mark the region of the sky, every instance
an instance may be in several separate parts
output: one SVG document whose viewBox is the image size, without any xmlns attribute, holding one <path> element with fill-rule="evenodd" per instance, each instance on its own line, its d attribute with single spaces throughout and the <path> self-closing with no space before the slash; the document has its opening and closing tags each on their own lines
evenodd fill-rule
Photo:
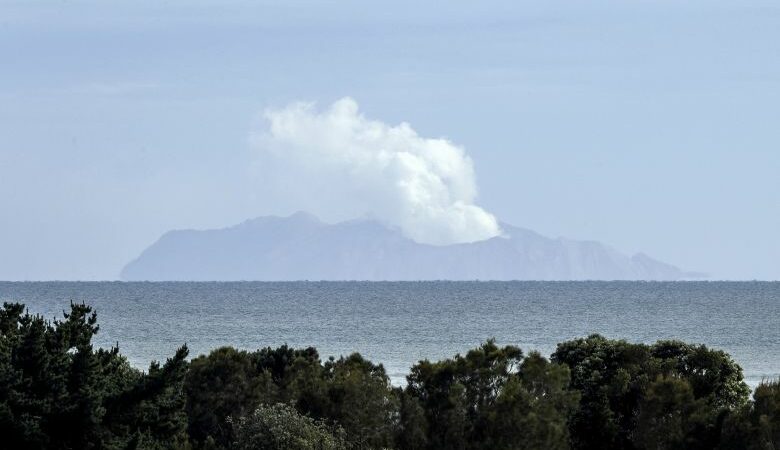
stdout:
<svg viewBox="0 0 780 450">
<path fill-rule="evenodd" d="M 780 279 L 780 5 L 775 1 L 588 1 L 313 2 L 291 0 L 198 2 L 0 1 L 0 280 L 115 280 L 122 267 L 167 230 L 225 227 L 260 215 L 287 215 L 306 207 L 307 194 L 316 181 L 347 180 L 350 187 L 317 198 L 316 213 L 331 221 L 348 218 L 389 195 L 395 208 L 362 212 L 384 218 L 425 238 L 428 229 L 407 220 L 420 191 L 441 210 L 425 226 L 460 217 L 465 226 L 446 229 L 455 242 L 496 232 L 490 217 L 549 236 L 602 241 L 626 253 L 642 252 L 685 269 L 708 273 L 712 279 Z M 448 181 L 403 196 L 385 189 L 375 162 L 388 160 L 360 153 L 366 134 L 339 134 L 331 148 L 352 145 L 357 152 L 306 159 L 307 152 L 323 150 L 303 139 L 319 120 L 345 101 L 355 107 L 346 114 L 357 126 L 380 133 L 371 144 L 405 145 L 399 134 L 419 149 L 438 148 L 448 157 L 431 166 Z M 293 128 L 301 132 L 290 139 L 273 128 L 274 114 L 304 108 Z M 274 165 L 267 157 L 281 147 L 281 153 L 301 156 L 292 165 Z M 426 180 L 429 173 L 409 163 L 398 179 Z M 313 166 L 312 179 L 300 176 L 301 164 Z M 354 161 L 367 161 L 368 171 L 355 174 Z"/>
</svg>

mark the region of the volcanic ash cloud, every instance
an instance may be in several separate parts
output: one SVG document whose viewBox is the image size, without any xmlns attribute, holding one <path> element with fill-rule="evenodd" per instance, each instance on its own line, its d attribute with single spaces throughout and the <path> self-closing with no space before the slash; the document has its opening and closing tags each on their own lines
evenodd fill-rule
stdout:
<svg viewBox="0 0 780 450">
<path fill-rule="evenodd" d="M 325 218 L 368 214 L 390 226 L 397 227 L 408 237 L 418 242 L 439 245 L 478 241 L 500 235 L 500 229 L 495 216 L 475 204 L 477 189 L 472 161 L 462 148 L 445 139 L 422 138 L 407 123 L 391 126 L 380 121 L 367 119 L 359 112 L 358 105 L 352 98 L 342 98 L 323 111 L 318 111 L 313 103 L 293 103 L 282 109 L 267 110 L 264 115 L 267 127 L 252 138 L 260 153 L 260 166 L 265 168 L 267 182 L 276 183 L 278 192 L 288 196 L 287 202 Z"/>
</svg>

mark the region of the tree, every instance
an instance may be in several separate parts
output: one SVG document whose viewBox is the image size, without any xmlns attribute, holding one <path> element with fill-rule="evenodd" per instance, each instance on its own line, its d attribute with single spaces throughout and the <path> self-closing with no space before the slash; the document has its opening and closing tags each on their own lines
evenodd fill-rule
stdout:
<svg viewBox="0 0 780 450">
<path fill-rule="evenodd" d="M 660 341 L 650 347 L 652 357 L 662 361 L 661 366 L 663 372 L 674 373 L 685 379 L 691 385 L 695 399 L 706 399 L 713 407 L 731 409 L 742 407 L 748 400 L 750 390 L 743 380 L 742 370 L 729 355 L 722 351 L 710 349 L 703 345 L 693 345 L 678 341 Z"/>
<path fill-rule="evenodd" d="M 580 392 L 581 396 L 579 407 L 570 420 L 571 441 L 574 448 L 587 449 L 611 449 L 632 448 L 630 439 L 642 390 L 649 380 L 648 372 L 652 372 L 649 350 L 646 346 L 628 343 L 624 341 L 612 341 L 598 335 L 593 335 L 583 339 L 579 339 L 558 344 L 557 349 L 551 357 L 552 361 L 568 366 L 571 372 L 571 387 Z"/>
<path fill-rule="evenodd" d="M 569 376 L 566 368 L 556 364 L 551 364 L 537 353 L 532 353 L 525 361 L 520 349 L 514 346 L 498 347 L 492 339 L 478 348 L 470 351 L 465 355 L 434 363 L 423 361 L 414 366 L 408 378 L 407 395 L 417 399 L 424 412 L 427 432 L 426 444 L 428 448 L 466 449 L 566 448 L 568 440 L 566 424 L 567 415 L 577 404 L 577 394 L 568 390 Z"/>
<path fill-rule="evenodd" d="M 633 448 L 640 443 L 635 436 L 643 402 L 645 408 L 653 408 L 646 396 L 652 384 L 658 382 L 652 393 L 657 401 L 662 393 L 667 396 L 665 401 L 674 403 L 670 395 L 683 395 L 684 387 L 676 381 L 659 381 L 658 378 L 677 378 L 687 384 L 693 399 L 698 405 L 694 421 L 688 421 L 684 439 L 688 447 L 712 448 L 718 445 L 722 420 L 726 412 L 746 403 L 749 390 L 743 381 L 741 368 L 724 352 L 711 350 L 701 345 L 691 345 L 676 341 L 661 341 L 653 345 L 633 344 L 620 340 L 610 340 L 598 335 L 593 335 L 586 338 L 560 343 L 551 360 L 567 365 L 572 372 L 571 387 L 581 392 L 582 396 L 578 409 L 570 421 L 571 440 L 575 448 L 588 449 Z M 677 411 L 684 415 L 692 412 Z"/>
<path fill-rule="evenodd" d="M 780 380 L 774 380 L 776 381 L 763 383 L 759 385 L 754 393 L 754 401 L 751 413 L 751 418 L 757 432 L 755 436 L 761 446 L 775 448 L 780 448 Z"/>
<path fill-rule="evenodd" d="M 204 443 L 210 436 L 219 446 L 227 446 L 231 440 L 231 428 L 226 422 L 227 416 L 240 417 L 250 413 L 263 401 L 275 398 L 275 388 L 269 376 L 263 376 L 258 371 L 253 357 L 250 353 L 229 347 L 223 347 L 214 350 L 206 356 L 201 355 L 191 361 L 185 383 L 186 405 L 189 434 L 195 443 Z"/>
<path fill-rule="evenodd" d="M 568 389 L 569 371 L 565 366 L 550 363 L 537 352 L 532 352 L 522 363 L 517 374 L 509 379 L 501 391 L 489 413 L 483 448 L 510 449 L 569 449 L 569 434 L 567 424 L 568 417 L 576 408 L 579 398 L 579 394 Z"/>
<path fill-rule="evenodd" d="M 323 417 L 324 411 L 325 398 L 323 379 L 323 368 L 317 350 L 311 347 L 304 349 L 295 349 L 284 345 L 274 349 L 268 347 L 252 353 L 252 357 L 257 373 L 265 373 L 271 380 L 276 388 L 276 397 L 266 401 L 281 403 L 293 403 L 298 411 L 316 417 Z"/>
<path fill-rule="evenodd" d="M 189 441 L 187 431 L 187 416 L 185 408 L 184 382 L 188 369 L 186 358 L 189 352 L 186 345 L 178 349 L 175 354 L 162 365 L 157 362 L 152 362 L 147 373 L 140 377 L 132 387 L 116 396 L 107 403 L 113 407 L 114 415 L 107 415 L 106 419 L 109 426 L 115 423 L 127 424 L 134 441 L 140 438 L 144 445 L 137 448 L 172 449 L 189 448 Z"/>
<path fill-rule="evenodd" d="M 332 359 L 325 363 L 323 372 L 327 401 L 323 417 L 337 423 L 344 428 L 350 441 L 358 448 L 379 448 L 391 446 L 398 416 L 398 400 L 392 389 L 388 378 L 382 365 L 376 365 L 355 353 L 345 358 Z"/>
<path fill-rule="evenodd" d="M 753 396 L 753 402 L 744 406 L 730 415 L 725 421 L 723 442 L 719 448 L 726 449 L 736 449 L 759 450 L 780 448 L 780 379 L 769 382 L 762 382 L 755 390 Z"/>
<path fill-rule="evenodd" d="M 702 442 L 698 440 L 695 431 L 697 427 L 709 422 L 707 403 L 703 399 L 696 400 L 693 390 L 688 381 L 679 377 L 671 376 L 666 377 L 660 376 L 648 386 L 640 402 L 636 428 L 632 437 L 632 441 L 637 449 L 659 450 L 672 449 L 713 448 L 708 441 Z"/>
<path fill-rule="evenodd" d="M 70 312 L 64 313 L 64 320 L 46 321 L 41 316 L 25 313 L 22 304 L 5 304 L 0 314 L 0 431 L 6 448 L 54 449 L 131 448 L 138 435 L 148 436 L 148 448 L 177 448 L 186 445 L 187 440 L 181 386 L 187 367 L 186 359 L 187 349 L 183 347 L 163 366 L 153 365 L 148 374 L 132 369 L 116 348 L 94 350 L 90 341 L 99 329 L 95 312 L 84 304 L 72 304 Z"/>
<path fill-rule="evenodd" d="M 407 390 L 400 388 L 396 388 L 395 393 L 399 403 L 399 421 L 395 431 L 395 440 L 396 446 L 400 449 L 413 450 L 428 448 L 428 427 L 424 409 L 418 398 L 413 395 Z"/>
</svg>

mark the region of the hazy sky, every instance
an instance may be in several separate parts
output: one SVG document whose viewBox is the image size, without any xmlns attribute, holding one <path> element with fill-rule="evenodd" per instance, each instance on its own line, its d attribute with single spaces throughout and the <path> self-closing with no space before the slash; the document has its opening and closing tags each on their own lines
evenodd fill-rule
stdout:
<svg viewBox="0 0 780 450">
<path fill-rule="evenodd" d="M 628 253 L 641 251 L 689 270 L 709 272 L 716 279 L 780 279 L 780 7 L 776 1 L 594 1 L 302 2 L 149 2 L 25 1 L 0 3 L 0 279 L 114 279 L 123 265 L 170 228 L 224 227 L 258 215 L 292 213 L 304 206 L 278 185 L 270 186 L 255 137 L 269 128 L 263 111 L 280 111 L 297 101 L 316 102 L 315 111 L 323 111 L 342 97 L 352 97 L 366 118 L 394 127 L 405 121 L 422 139 L 446 138 L 472 161 L 477 198 L 465 197 L 503 221 L 551 236 L 600 240 Z M 335 217 L 350 200 L 334 194 L 330 206 Z M 276 173 L 293 191 L 308 180 Z"/>
</svg>

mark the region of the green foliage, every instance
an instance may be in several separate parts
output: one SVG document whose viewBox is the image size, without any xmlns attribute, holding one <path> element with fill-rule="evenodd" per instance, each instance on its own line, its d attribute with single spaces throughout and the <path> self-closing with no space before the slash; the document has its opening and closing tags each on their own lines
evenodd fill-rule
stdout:
<svg viewBox="0 0 780 450">
<path fill-rule="evenodd" d="M 551 360 L 570 366 L 572 374 L 571 387 L 582 394 L 579 408 L 570 420 L 571 441 L 575 448 L 590 449 L 619 449 L 645 447 L 642 427 L 671 426 L 654 420 L 651 416 L 653 411 L 660 415 L 670 413 L 668 409 L 677 404 L 678 410 L 670 412 L 681 420 L 685 417 L 684 429 L 675 431 L 685 435 L 678 439 L 685 444 L 685 448 L 712 448 L 718 444 L 723 413 L 746 403 L 749 390 L 742 379 L 741 369 L 726 353 L 675 341 L 662 341 L 651 346 L 607 339 L 598 335 L 559 344 Z M 687 406 L 675 403 L 674 396 L 687 394 L 696 405 L 695 411 L 687 410 Z M 674 448 L 672 441 L 665 442 L 661 448 Z M 659 396 L 667 396 L 662 401 Z"/>
<path fill-rule="evenodd" d="M 640 402 L 636 428 L 632 436 L 632 443 L 639 449 L 667 449 L 712 448 L 714 444 L 709 439 L 712 435 L 712 429 L 702 435 L 696 431 L 702 428 L 708 428 L 711 422 L 710 410 L 705 400 L 695 398 L 694 392 L 688 380 L 673 376 L 659 377 L 648 386 Z"/>
<path fill-rule="evenodd" d="M 274 388 L 269 376 L 261 376 L 251 354 L 228 347 L 213 350 L 208 356 L 200 356 L 192 360 L 185 384 L 189 435 L 195 443 L 205 443 L 209 438 L 216 443 L 227 445 L 231 439 L 231 430 L 225 421 L 228 416 L 240 417 L 249 413 L 266 398 L 275 397 Z"/>
<path fill-rule="evenodd" d="M 567 416 L 577 403 L 577 394 L 568 390 L 568 369 L 556 364 L 552 364 L 535 352 L 525 359 L 519 348 L 511 346 L 500 348 L 491 340 L 464 355 L 434 363 L 423 361 L 413 367 L 408 379 L 406 403 L 415 398 L 422 409 L 424 420 L 402 417 L 401 424 L 416 423 L 420 428 L 412 432 L 426 438 L 417 440 L 414 446 L 441 449 L 497 449 L 566 448 L 568 443 Z M 405 407 L 402 413 L 419 415 L 418 407 Z"/>
<path fill-rule="evenodd" d="M 330 427 L 319 421 L 298 413 L 294 407 L 284 404 L 276 404 L 269 406 L 262 405 L 248 416 L 237 419 L 228 418 L 228 422 L 233 428 L 234 441 L 231 447 L 235 450 L 338 450 L 349 448 L 342 429 Z"/>
<path fill-rule="evenodd" d="M 482 448 L 513 449 L 566 449 L 569 445 L 569 435 L 567 425 L 567 418 L 576 408 L 579 398 L 579 394 L 568 389 L 569 371 L 565 366 L 551 363 L 534 351 L 523 361 L 517 374 L 510 378 L 497 397 L 494 407 L 490 411 L 487 430 Z"/>
<path fill-rule="evenodd" d="M 775 449 L 780 448 L 780 380 L 769 382 L 762 382 L 756 389 L 753 396 L 754 401 L 750 404 L 745 405 L 739 410 L 726 419 L 724 426 L 724 435 L 722 449 L 745 449 L 752 450 Z"/>
<path fill-rule="evenodd" d="M 152 363 L 147 373 L 140 377 L 134 385 L 110 399 L 108 403 L 110 413 L 106 417 L 106 424 L 133 435 L 142 442 L 151 442 L 137 448 L 153 448 L 158 449 L 177 448 L 187 448 L 189 444 L 183 387 L 188 368 L 186 358 L 188 354 L 187 346 L 183 346 L 162 366 L 156 362 Z"/>
<path fill-rule="evenodd" d="M 358 448 L 379 448 L 392 446 L 394 433 L 397 427 L 398 407 L 398 399 L 390 384 L 383 366 L 373 364 L 356 353 L 347 357 L 328 361 L 324 366 L 324 379 L 326 398 L 323 417 L 339 424 L 347 431 L 350 442 Z"/>
<path fill-rule="evenodd" d="M 754 402 L 751 411 L 751 421 L 755 424 L 756 430 L 754 434 L 759 440 L 761 446 L 775 448 L 780 448 L 780 380 L 767 383 L 762 383 L 756 390 L 754 394 Z"/>
<path fill-rule="evenodd" d="M 412 367 L 405 387 L 392 387 L 384 368 L 356 354 L 322 362 L 316 349 L 266 348 L 251 352 L 225 347 L 186 362 L 188 351 L 185 345 L 163 364 L 153 362 L 146 373 L 132 368 L 116 348 L 94 350 L 91 340 L 99 330 L 96 315 L 87 305 L 74 304 L 62 319 L 51 321 L 26 313 L 22 304 L 5 304 L 0 311 L 0 446 L 4 449 L 283 449 L 542 449 L 780 449 L 780 381 L 760 384 L 750 402 L 740 367 L 724 352 L 675 341 L 661 341 L 653 345 L 635 344 L 596 335 L 559 344 L 550 361 L 534 351 L 527 356 L 516 346 L 499 347 L 492 339 L 465 354 L 436 362 L 422 361 Z"/>
<path fill-rule="evenodd" d="M 429 430 L 425 414 L 425 410 L 419 399 L 407 390 L 396 388 L 395 393 L 399 402 L 399 419 L 395 435 L 396 446 L 401 449 L 422 449 L 427 446 Z"/>
<path fill-rule="evenodd" d="M 116 348 L 93 351 L 91 340 L 98 331 L 96 315 L 86 304 L 72 304 L 70 312 L 64 314 L 64 319 L 51 322 L 24 312 L 24 306 L 17 304 L 4 304 L 0 317 L 0 432 L 5 448 L 48 449 L 132 448 L 141 441 L 139 435 L 156 443 L 144 448 L 179 448 L 186 445 L 187 439 L 181 387 L 187 367 L 185 346 L 163 366 L 153 364 L 148 374 L 132 369 Z"/>
<path fill-rule="evenodd" d="M 295 349 L 284 345 L 275 349 L 268 347 L 260 350 L 252 354 L 257 373 L 262 373 L 269 376 L 275 388 L 275 396 L 265 399 L 265 403 L 294 403 L 298 410 L 316 417 L 321 417 L 323 413 L 323 386 L 322 381 L 323 369 L 318 353 L 315 348 Z"/>
<path fill-rule="evenodd" d="M 742 369 L 723 351 L 710 349 L 703 345 L 693 345 L 678 341 L 660 341 L 650 347 L 651 355 L 654 359 L 661 361 L 661 368 L 663 372 L 677 374 L 689 383 L 696 399 L 705 399 L 712 407 L 731 409 L 740 407 L 747 402 L 750 390 L 743 380 Z"/>
<path fill-rule="evenodd" d="M 185 386 L 190 437 L 195 444 L 205 446 L 209 438 L 217 448 L 229 448 L 234 428 L 227 425 L 227 417 L 242 417 L 262 404 L 291 404 L 300 412 L 312 417 L 340 424 L 347 432 L 351 442 L 360 447 L 380 447 L 392 445 L 397 415 L 397 398 L 381 365 L 375 365 L 356 354 L 322 364 L 316 350 L 312 348 L 297 350 L 285 345 L 275 349 L 265 348 L 252 353 L 228 348 L 221 348 L 194 359 L 191 363 Z"/>
</svg>

